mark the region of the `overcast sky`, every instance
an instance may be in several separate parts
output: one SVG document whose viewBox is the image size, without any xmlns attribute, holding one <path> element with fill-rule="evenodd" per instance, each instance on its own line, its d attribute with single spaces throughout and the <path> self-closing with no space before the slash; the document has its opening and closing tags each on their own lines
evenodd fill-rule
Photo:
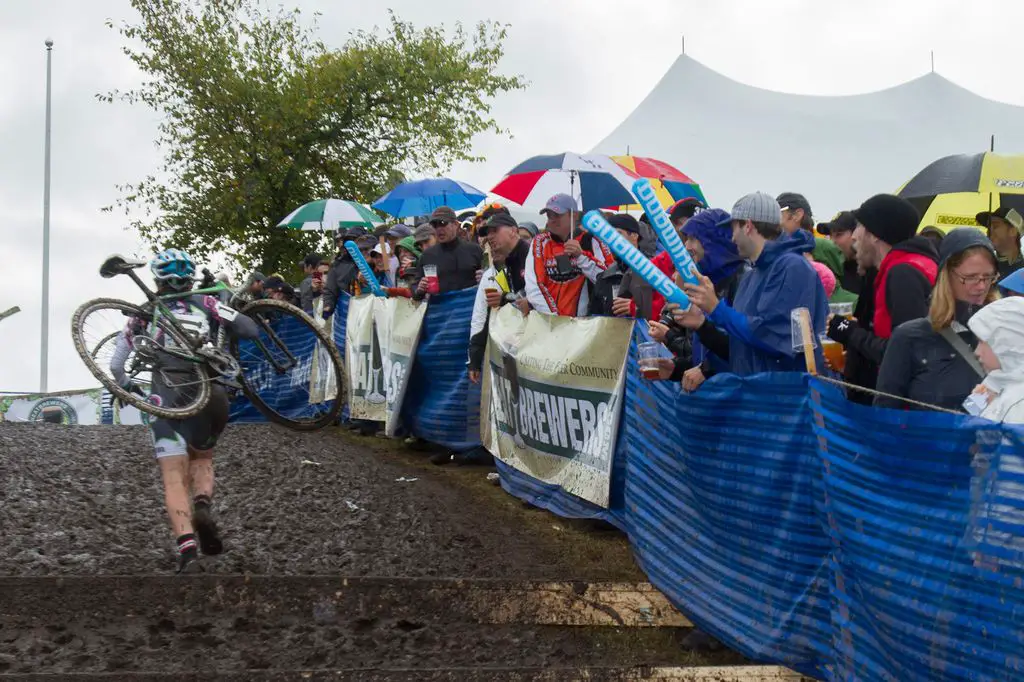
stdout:
<svg viewBox="0 0 1024 682">
<path fill-rule="evenodd" d="M 476 148 L 488 161 L 454 168 L 450 175 L 487 190 L 521 159 L 540 153 L 589 150 L 617 126 L 647 94 L 678 55 L 684 34 L 687 54 L 735 80 L 769 89 L 806 94 L 849 94 L 880 89 L 927 73 L 930 50 L 935 50 L 937 72 L 984 97 L 1024 106 L 1019 73 L 1020 28 L 1024 23 L 1024 3 L 1014 0 L 902 0 L 893 3 L 876 0 L 650 0 L 642 5 L 621 0 L 520 0 L 511 3 L 474 0 L 396 0 L 386 3 L 347 0 L 296 2 L 305 11 L 321 11 L 320 35 L 327 44 L 341 47 L 350 31 L 386 24 L 386 8 L 419 25 L 495 19 L 512 25 L 502 70 L 525 75 L 531 86 L 496 102 L 498 123 L 512 130 L 515 139 L 480 138 Z M 0 391 L 30 391 L 38 389 L 45 75 L 45 37 L 53 38 L 53 154 L 52 161 L 50 390 L 84 388 L 96 385 L 73 350 L 69 333 L 71 312 L 84 300 L 98 296 L 134 297 L 131 286 L 97 277 L 98 264 L 111 252 L 144 255 L 148 250 L 123 228 L 121 218 L 98 209 L 115 201 L 117 183 L 135 181 L 156 169 L 159 158 L 153 144 L 155 121 L 146 109 L 96 102 L 95 93 L 136 85 L 140 75 L 121 53 L 118 33 L 104 27 L 104 20 L 134 19 L 127 0 L 3 0 L 0 7 L 0 165 L 0 197 L 4 218 L 0 234 L 0 260 L 6 286 L 0 288 L 0 311 L 17 304 L 24 312 L 0 322 Z"/>
</svg>

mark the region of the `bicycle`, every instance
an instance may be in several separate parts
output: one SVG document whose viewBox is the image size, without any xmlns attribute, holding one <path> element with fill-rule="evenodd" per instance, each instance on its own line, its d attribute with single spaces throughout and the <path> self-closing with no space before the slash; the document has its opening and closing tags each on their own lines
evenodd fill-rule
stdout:
<svg viewBox="0 0 1024 682">
<path fill-rule="evenodd" d="M 235 291 L 203 269 L 204 278 L 197 289 L 160 295 L 150 290 L 134 271 L 148 264 L 116 255 L 106 259 L 99 271 L 104 279 L 125 275 L 133 280 L 148 300 L 143 306 L 112 298 L 98 298 L 82 304 L 72 316 L 72 336 L 76 350 L 89 370 L 115 398 L 157 418 L 184 419 L 199 413 L 210 399 L 212 382 L 220 383 L 233 392 L 241 391 L 268 420 L 296 430 L 313 431 L 336 422 L 348 396 L 343 362 L 331 336 L 302 310 L 282 301 L 263 299 L 241 304 Z M 196 294 L 217 298 L 217 311 L 222 320 L 232 320 L 240 311 L 255 321 L 259 330 L 258 339 L 238 341 L 221 326 L 215 330 L 206 329 L 206 315 L 174 314 L 167 304 Z M 146 323 L 147 333 L 136 334 L 124 369 L 134 385 L 128 388 L 119 385 L 108 364 L 118 335 L 127 319 Z M 156 375 L 182 398 L 173 405 L 158 404 L 136 386 L 151 384 Z M 334 394 L 330 396 L 324 386 L 333 387 Z M 288 390 L 281 390 L 281 383 L 287 383 Z M 303 396 L 301 386 L 310 387 Z"/>
</svg>

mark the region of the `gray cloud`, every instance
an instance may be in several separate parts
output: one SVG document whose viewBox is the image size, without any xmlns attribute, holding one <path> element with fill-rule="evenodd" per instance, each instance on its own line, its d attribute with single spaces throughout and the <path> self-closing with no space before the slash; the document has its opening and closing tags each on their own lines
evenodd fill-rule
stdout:
<svg viewBox="0 0 1024 682">
<path fill-rule="evenodd" d="M 681 35 L 686 34 L 687 53 L 730 78 L 769 89 L 812 94 L 841 94 L 870 91 L 913 78 L 929 70 L 929 50 L 936 50 L 936 66 L 944 76 L 985 97 L 1024 105 L 1024 94 L 1016 86 L 1018 28 L 1024 21 L 1024 3 L 1001 1 L 906 0 L 898 3 L 869 0 L 821 2 L 809 0 L 654 1 L 639 5 L 621 0 L 529 0 L 486 4 L 470 0 L 395 0 L 385 3 L 297 1 L 305 12 L 321 11 L 320 34 L 327 44 L 340 46 L 352 30 L 385 24 L 388 4 L 403 18 L 420 25 L 493 19 L 512 24 L 503 70 L 523 74 L 532 82 L 529 90 L 504 96 L 495 103 L 495 116 L 516 136 L 511 140 L 486 135 L 477 141 L 486 163 L 457 165 L 450 174 L 486 190 L 517 162 L 532 154 L 590 149 L 616 127 L 652 89 L 679 53 Z M 142 244 L 123 229 L 123 218 L 98 211 L 116 198 L 115 184 L 135 180 L 154 170 L 159 158 L 152 144 L 155 122 L 149 111 L 96 102 L 93 94 L 113 88 L 130 88 L 140 77 L 120 51 L 119 35 L 103 26 L 104 20 L 131 18 L 126 0 L 0 2 L 0 80 L 6 96 L 0 100 L 0 189 L 4 219 L 0 234 L 0 259 L 8 284 L 0 294 L 0 309 L 16 304 L 26 311 L 0 323 L 0 390 L 33 389 L 38 379 L 39 272 L 41 219 L 45 36 L 54 38 L 54 114 L 50 389 L 70 389 L 95 385 L 72 350 L 68 333 L 70 313 L 85 299 L 107 295 L 133 297 L 130 285 L 99 279 L 94 273 L 103 257 L 114 251 L 141 252 Z M 686 159 L 666 159 L 686 170 Z"/>
</svg>

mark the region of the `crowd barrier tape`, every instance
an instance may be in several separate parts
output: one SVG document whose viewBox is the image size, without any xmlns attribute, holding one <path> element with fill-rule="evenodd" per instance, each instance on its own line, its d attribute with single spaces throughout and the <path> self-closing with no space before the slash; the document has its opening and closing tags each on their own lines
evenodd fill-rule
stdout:
<svg viewBox="0 0 1024 682">
<path fill-rule="evenodd" d="M 650 224 L 672 260 L 676 270 L 687 284 L 700 285 L 700 272 L 671 222 L 648 179 L 642 178 L 633 183 L 632 190 L 650 220 Z"/>
<path fill-rule="evenodd" d="M 654 584 L 696 625 L 751 659 L 783 665 L 818 678 L 834 680 L 1024 680 L 1024 427 L 993 424 L 974 417 L 874 409 L 848 403 L 838 388 L 803 374 L 717 375 L 692 394 L 684 394 L 674 382 L 644 382 L 636 364 L 637 344 L 649 339 L 644 325 L 635 325 L 626 367 L 623 409 L 612 468 L 607 508 L 592 503 L 498 461 L 502 487 L 514 495 L 562 516 L 608 520 L 627 533 L 639 564 Z M 466 447 L 479 444 L 479 389 L 464 381 L 472 291 L 437 297 L 429 305 L 406 404 L 407 424 L 416 436 Z"/>
</svg>

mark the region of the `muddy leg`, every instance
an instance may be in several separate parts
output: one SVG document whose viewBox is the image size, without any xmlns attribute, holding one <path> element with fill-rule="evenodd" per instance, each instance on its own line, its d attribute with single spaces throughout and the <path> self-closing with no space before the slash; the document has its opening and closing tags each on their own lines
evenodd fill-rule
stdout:
<svg viewBox="0 0 1024 682">
<path fill-rule="evenodd" d="M 160 457 L 158 461 L 163 479 L 166 507 L 173 534 L 176 539 L 184 535 L 192 534 L 193 530 L 191 518 L 191 503 L 189 493 L 189 462 L 187 456 L 174 456 Z"/>
</svg>

